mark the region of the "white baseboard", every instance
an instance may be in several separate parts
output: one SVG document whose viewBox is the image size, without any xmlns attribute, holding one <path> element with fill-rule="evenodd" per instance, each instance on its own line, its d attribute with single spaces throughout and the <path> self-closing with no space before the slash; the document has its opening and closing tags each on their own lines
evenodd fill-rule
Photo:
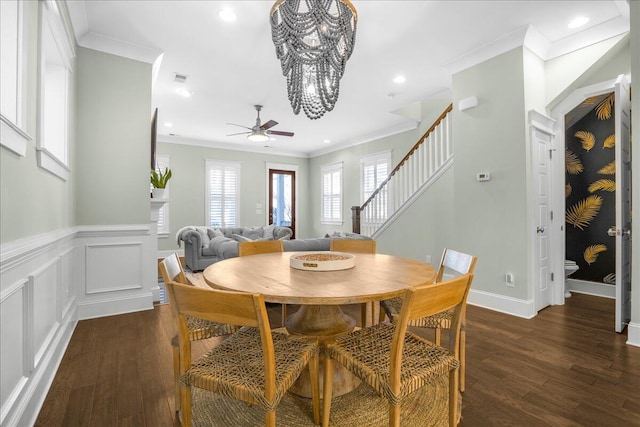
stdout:
<svg viewBox="0 0 640 427">
<path fill-rule="evenodd" d="M 487 292 L 471 289 L 468 298 L 468 304 L 485 308 L 519 317 L 528 319 L 533 318 L 536 314 L 533 298 L 529 300 L 524 300 Z"/>
<path fill-rule="evenodd" d="M 120 297 L 105 298 L 100 300 L 85 301 L 77 303 L 77 311 L 79 320 L 89 319 L 128 313 L 153 309 L 153 295 L 150 291 L 141 295 L 139 294 L 129 297 L 120 296 Z"/>
<path fill-rule="evenodd" d="M 565 284 L 565 289 L 568 291 L 613 299 L 615 299 L 615 286 L 607 284 L 587 281 L 573 279 L 567 278 Z"/>
<path fill-rule="evenodd" d="M 627 327 L 628 340 L 627 340 L 626 344 L 638 347 L 640 347 L 640 324 L 636 323 L 630 322 Z"/>
</svg>

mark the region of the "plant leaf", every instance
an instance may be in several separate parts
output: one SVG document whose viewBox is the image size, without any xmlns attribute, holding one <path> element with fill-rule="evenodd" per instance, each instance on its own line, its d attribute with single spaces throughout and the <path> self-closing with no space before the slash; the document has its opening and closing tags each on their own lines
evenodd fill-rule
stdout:
<svg viewBox="0 0 640 427">
<path fill-rule="evenodd" d="M 580 201 L 568 209 L 565 216 L 565 221 L 573 226 L 582 230 L 589 226 L 591 221 L 598 215 L 602 202 L 602 197 L 596 195 L 592 195 L 587 198 Z"/>
<path fill-rule="evenodd" d="M 566 184 L 565 187 L 565 198 L 569 197 L 572 191 L 572 188 L 570 184 Z"/>
<path fill-rule="evenodd" d="M 601 252 L 607 251 L 607 247 L 602 244 L 595 244 L 597 245 L 592 245 L 586 248 L 583 255 L 585 261 L 590 265 L 596 261 L 598 257 Z"/>
<path fill-rule="evenodd" d="M 603 144 L 603 149 L 606 148 L 611 148 L 615 147 L 615 134 L 612 134 L 606 138 Z"/>
<path fill-rule="evenodd" d="M 594 182 L 589 186 L 588 191 L 591 193 L 593 193 L 600 190 L 610 192 L 616 192 L 616 185 L 615 181 L 608 179 L 601 179 Z"/>
<path fill-rule="evenodd" d="M 599 170 L 598 171 L 599 174 L 606 175 L 615 175 L 616 171 L 616 166 L 615 161 L 613 161 L 608 164 Z"/>
<path fill-rule="evenodd" d="M 580 107 L 586 106 L 590 106 L 595 104 L 595 103 L 598 98 L 598 96 L 592 96 L 583 101 L 580 105 Z"/>
<path fill-rule="evenodd" d="M 574 136 L 578 138 L 582 141 L 582 147 L 585 151 L 589 151 L 594 147 L 595 143 L 595 137 L 591 132 L 585 131 L 577 131 Z"/>
<path fill-rule="evenodd" d="M 581 173 L 584 169 L 582 164 L 578 157 L 572 152 L 565 147 L 565 165 L 567 173 L 574 175 Z"/>
<path fill-rule="evenodd" d="M 599 120 L 606 120 L 611 118 L 614 101 L 614 93 L 611 93 L 609 96 L 599 103 L 596 107 L 596 114 Z"/>
</svg>

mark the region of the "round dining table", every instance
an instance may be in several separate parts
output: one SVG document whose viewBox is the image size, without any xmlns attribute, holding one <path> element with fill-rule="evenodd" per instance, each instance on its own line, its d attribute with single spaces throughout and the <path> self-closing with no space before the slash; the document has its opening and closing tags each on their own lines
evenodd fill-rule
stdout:
<svg viewBox="0 0 640 427">
<path fill-rule="evenodd" d="M 407 289 L 421 284 L 434 282 L 436 270 L 429 264 L 412 259 L 382 254 L 367 254 L 355 253 L 355 266 L 344 270 L 330 271 L 301 270 L 290 267 L 290 257 L 296 252 L 280 252 L 232 258 L 215 263 L 204 269 L 203 278 L 210 287 L 262 294 L 266 302 L 301 305 L 299 309 L 287 318 L 285 324 L 287 331 L 292 334 L 308 336 L 319 340 L 321 344 L 353 330 L 356 325 L 355 319 L 343 312 L 340 305 L 374 302 L 403 295 Z M 357 380 L 337 369 L 334 379 L 334 395 L 342 394 L 355 388 Z M 307 390 L 298 390 L 298 394 L 308 395 Z"/>
</svg>

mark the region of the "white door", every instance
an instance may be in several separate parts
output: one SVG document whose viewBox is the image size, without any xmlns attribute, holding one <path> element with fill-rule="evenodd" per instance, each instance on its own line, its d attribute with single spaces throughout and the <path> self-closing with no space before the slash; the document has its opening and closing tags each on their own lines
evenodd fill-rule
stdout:
<svg viewBox="0 0 640 427">
<path fill-rule="evenodd" d="M 553 153 L 551 146 L 553 137 L 552 130 L 553 120 L 531 110 L 530 115 L 530 129 L 532 176 L 532 189 L 534 216 L 535 235 L 533 239 L 533 281 L 535 288 L 535 309 L 538 311 L 552 304 L 552 275 L 550 249 L 550 234 L 552 217 L 551 200 L 551 169 L 550 165 Z"/>
<path fill-rule="evenodd" d="M 630 141 L 630 98 L 629 85 L 624 76 L 620 76 L 616 82 L 615 89 L 615 122 L 616 190 L 616 223 L 609 234 L 615 236 L 616 244 L 616 304 L 615 327 L 616 332 L 622 332 L 630 320 L 631 265 L 630 250 L 631 214 L 631 164 Z"/>
</svg>

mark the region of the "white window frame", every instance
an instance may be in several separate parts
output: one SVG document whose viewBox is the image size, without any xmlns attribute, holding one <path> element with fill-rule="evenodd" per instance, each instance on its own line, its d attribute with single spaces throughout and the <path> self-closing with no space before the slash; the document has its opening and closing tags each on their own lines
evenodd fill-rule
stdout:
<svg viewBox="0 0 640 427">
<path fill-rule="evenodd" d="M 343 189 L 344 174 L 343 167 L 343 162 L 336 162 L 338 163 L 329 164 L 321 166 L 320 181 L 320 189 L 321 201 L 320 205 L 321 209 L 320 215 L 321 219 L 321 224 L 326 225 L 342 225 L 343 223 L 344 194 Z M 333 199 L 338 199 L 339 202 L 338 217 L 324 217 L 325 207 L 325 197 L 330 197 Z M 339 181 L 338 188 L 334 188 L 333 183 L 333 175 L 337 173 L 339 174 Z M 330 181 L 331 188 L 325 188 L 325 175 L 331 175 Z"/>
<path fill-rule="evenodd" d="M 69 146 L 69 122 L 71 98 L 72 65 L 75 54 L 72 42 L 73 38 L 56 2 L 51 0 L 41 2 L 39 45 L 39 60 L 38 75 L 39 79 L 38 134 L 36 149 L 38 166 L 67 181 L 69 175 L 69 164 L 68 160 Z"/>
<path fill-rule="evenodd" d="M 159 210 L 159 217 L 157 227 L 158 238 L 168 238 L 170 230 L 169 219 L 170 210 L 169 207 L 169 203 L 164 203 Z M 170 156 L 166 155 L 160 155 L 156 154 L 156 164 L 155 171 L 163 170 L 170 167 Z M 165 198 L 170 199 L 170 189 L 171 181 L 170 179 L 165 188 Z"/>
<path fill-rule="evenodd" d="M 230 226 L 239 226 L 240 222 L 240 210 L 241 166 L 240 162 L 213 160 L 205 160 L 205 217 L 207 226 L 221 227 Z M 211 212 L 210 208 L 211 202 L 211 193 L 209 176 L 211 171 L 216 169 L 221 170 L 227 170 L 232 169 L 235 173 L 235 218 L 223 221 L 220 225 L 212 225 L 211 218 Z"/>
<path fill-rule="evenodd" d="M 2 60 L 0 65 L 1 69 L 0 74 L 2 78 L 0 90 L 2 94 L 2 101 L 0 109 L 0 145 L 20 156 L 25 156 L 27 144 L 33 138 L 25 132 L 26 83 L 25 74 L 26 74 L 27 46 L 28 41 L 26 32 L 24 8 L 25 2 L 12 0 L 2 0 L 0 4 L 0 19 Z"/>
<path fill-rule="evenodd" d="M 362 205 L 372 194 L 365 194 L 365 168 L 368 166 L 375 166 L 381 163 L 386 163 L 388 174 L 382 179 L 386 179 L 391 171 L 392 154 L 391 150 L 381 152 L 372 154 L 360 158 L 360 199 Z M 379 177 L 376 177 L 376 181 L 378 181 Z"/>
</svg>

